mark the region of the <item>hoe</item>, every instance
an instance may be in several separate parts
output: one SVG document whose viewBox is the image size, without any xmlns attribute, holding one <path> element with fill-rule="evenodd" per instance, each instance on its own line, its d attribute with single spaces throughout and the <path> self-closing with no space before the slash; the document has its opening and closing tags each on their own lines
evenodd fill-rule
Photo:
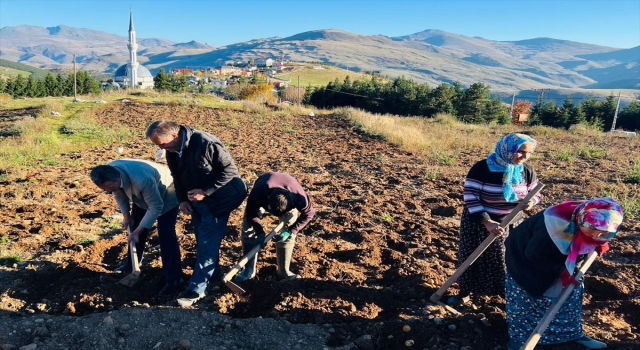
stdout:
<svg viewBox="0 0 640 350">
<path fill-rule="evenodd" d="M 129 243 L 130 251 L 130 256 L 132 264 L 133 269 L 132 273 L 128 275 L 121 279 L 118 283 L 130 287 L 134 286 L 138 280 L 141 273 L 138 261 L 136 248 L 136 244 L 132 239 Z"/>
<path fill-rule="evenodd" d="M 461 265 L 454 273 L 430 298 L 431 301 L 446 308 L 448 310 L 455 314 L 460 314 L 459 312 L 450 306 L 440 301 L 440 300 L 449 287 L 458 279 L 493 242 L 497 236 L 491 233 L 474 251 Z M 501 227 L 507 227 L 514 219 L 520 215 L 522 210 L 527 207 L 528 202 L 545 186 L 539 182 L 536 187 L 529 192 L 525 198 L 521 200 L 515 208 L 504 218 L 500 224 Z"/>
<path fill-rule="evenodd" d="M 233 292 L 237 294 L 244 294 L 246 291 L 236 284 L 230 281 L 234 276 L 241 271 L 246 264 L 261 248 L 260 244 L 258 244 L 248 253 L 223 277 L 223 281 L 228 288 Z M 283 227 L 285 223 L 279 223 L 265 238 L 265 243 L 271 240 Z"/>
</svg>

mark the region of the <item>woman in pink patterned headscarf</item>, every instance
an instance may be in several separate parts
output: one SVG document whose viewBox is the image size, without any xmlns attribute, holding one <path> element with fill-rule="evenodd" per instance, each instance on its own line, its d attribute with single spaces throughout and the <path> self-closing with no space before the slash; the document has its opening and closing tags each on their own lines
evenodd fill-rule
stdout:
<svg viewBox="0 0 640 350">
<path fill-rule="evenodd" d="M 583 201 L 569 201 L 550 207 L 526 220 L 512 231 L 506 242 L 506 254 L 507 276 L 506 284 L 507 316 L 510 340 L 508 349 L 517 349 L 526 341 L 544 314 L 555 301 L 564 286 L 572 283 L 576 286 L 553 319 L 540 340 L 539 344 L 558 344 L 572 341 L 590 349 L 605 349 L 606 344 L 586 336 L 581 323 L 584 286 L 573 277 L 578 258 L 595 251 L 602 254 L 608 250 L 608 241 L 617 234 L 623 219 L 623 208 L 612 198 L 604 197 Z"/>
</svg>

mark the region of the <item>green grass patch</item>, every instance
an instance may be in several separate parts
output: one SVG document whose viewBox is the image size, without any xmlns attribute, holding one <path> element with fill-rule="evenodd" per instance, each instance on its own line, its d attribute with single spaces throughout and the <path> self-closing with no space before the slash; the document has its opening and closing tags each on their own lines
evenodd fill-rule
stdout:
<svg viewBox="0 0 640 350">
<path fill-rule="evenodd" d="M 100 238 L 98 235 L 94 234 L 89 234 L 85 236 L 78 239 L 78 244 L 85 246 L 90 244 L 100 239 Z"/>
<path fill-rule="evenodd" d="M 573 151 L 569 149 L 565 148 L 564 148 L 557 150 L 554 154 L 554 158 L 561 161 L 571 162 L 575 159 L 575 155 Z"/>
<path fill-rule="evenodd" d="M 580 147 L 577 153 L 580 156 L 585 158 L 594 159 L 605 158 L 607 154 L 606 150 L 605 148 L 592 145 L 586 145 Z"/>
<path fill-rule="evenodd" d="M 637 186 L 629 185 L 623 183 L 619 183 L 616 185 L 610 185 L 602 190 L 603 196 L 607 196 L 615 199 L 623 208 L 625 220 L 631 219 L 640 220 L 640 195 Z"/>
<path fill-rule="evenodd" d="M 439 175 L 439 173 L 438 169 L 427 169 L 425 172 L 424 178 L 427 180 L 433 181 L 437 179 Z"/>
<path fill-rule="evenodd" d="M 343 82 L 347 75 L 352 82 L 363 76 L 363 74 L 332 66 L 317 64 L 294 64 L 291 71 L 288 71 L 276 74 L 274 77 L 280 80 L 289 81 L 290 79 L 289 85 L 305 87 L 310 86 L 325 86 L 336 79 L 340 82 Z"/>
<path fill-rule="evenodd" d="M 640 158 L 637 158 L 631 168 L 627 171 L 625 175 L 626 177 L 626 182 L 633 183 L 640 183 Z"/>
<path fill-rule="evenodd" d="M 377 218 L 379 219 L 379 220 L 387 222 L 391 222 L 390 223 L 394 221 L 393 217 L 389 213 L 385 213 Z"/>
<path fill-rule="evenodd" d="M 448 166 L 454 164 L 458 160 L 459 154 L 458 152 L 454 152 L 450 153 L 445 151 L 440 150 L 436 150 L 430 154 L 430 158 L 432 163 L 438 165 L 443 165 Z"/>
<path fill-rule="evenodd" d="M 10 265 L 23 261 L 23 259 L 21 255 L 19 254 L 14 254 L 12 255 L 11 255 L 0 257 L 0 265 Z"/>
<path fill-rule="evenodd" d="M 34 118 L 27 118 L 15 123 L 12 128 L 16 132 L 16 137 L 3 138 L 0 142 L 0 169 L 19 169 L 32 167 L 36 165 L 59 165 L 62 160 L 54 157 L 61 154 L 67 154 L 117 141 L 127 140 L 134 136 L 133 131 L 122 125 L 107 128 L 101 127 L 93 117 L 91 111 L 95 104 L 83 103 L 77 103 L 56 99 L 45 101 L 41 99 L 31 99 L 31 107 L 38 106 L 40 113 Z M 59 112 L 63 116 L 57 117 L 51 116 L 51 111 Z M 65 164 L 70 167 L 72 164 L 66 160 Z"/>
</svg>

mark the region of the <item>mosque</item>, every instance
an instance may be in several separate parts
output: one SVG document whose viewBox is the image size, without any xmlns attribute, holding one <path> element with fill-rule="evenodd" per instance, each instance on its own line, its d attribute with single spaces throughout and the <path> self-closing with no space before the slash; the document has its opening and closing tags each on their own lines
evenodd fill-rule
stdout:
<svg viewBox="0 0 640 350">
<path fill-rule="evenodd" d="M 153 76 L 149 70 L 137 61 L 137 53 L 138 45 L 136 39 L 136 33 L 134 27 L 132 9 L 130 14 L 129 35 L 129 42 L 128 46 L 129 52 L 129 63 L 122 65 L 114 72 L 114 81 L 122 86 L 127 86 L 131 88 L 143 88 L 141 89 L 153 88 L 154 85 Z"/>
</svg>

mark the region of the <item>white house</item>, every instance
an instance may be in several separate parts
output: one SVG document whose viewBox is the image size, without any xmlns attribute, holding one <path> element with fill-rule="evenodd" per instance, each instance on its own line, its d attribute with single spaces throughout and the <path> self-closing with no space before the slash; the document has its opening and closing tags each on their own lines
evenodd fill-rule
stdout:
<svg viewBox="0 0 640 350">
<path fill-rule="evenodd" d="M 223 89 L 227 87 L 227 81 L 223 79 L 212 79 L 211 82 L 212 88 L 215 89 L 219 88 Z"/>
<path fill-rule="evenodd" d="M 272 66 L 274 62 L 273 59 L 269 58 L 259 58 L 255 60 L 255 62 L 256 66 L 261 67 L 270 67 Z"/>
</svg>

